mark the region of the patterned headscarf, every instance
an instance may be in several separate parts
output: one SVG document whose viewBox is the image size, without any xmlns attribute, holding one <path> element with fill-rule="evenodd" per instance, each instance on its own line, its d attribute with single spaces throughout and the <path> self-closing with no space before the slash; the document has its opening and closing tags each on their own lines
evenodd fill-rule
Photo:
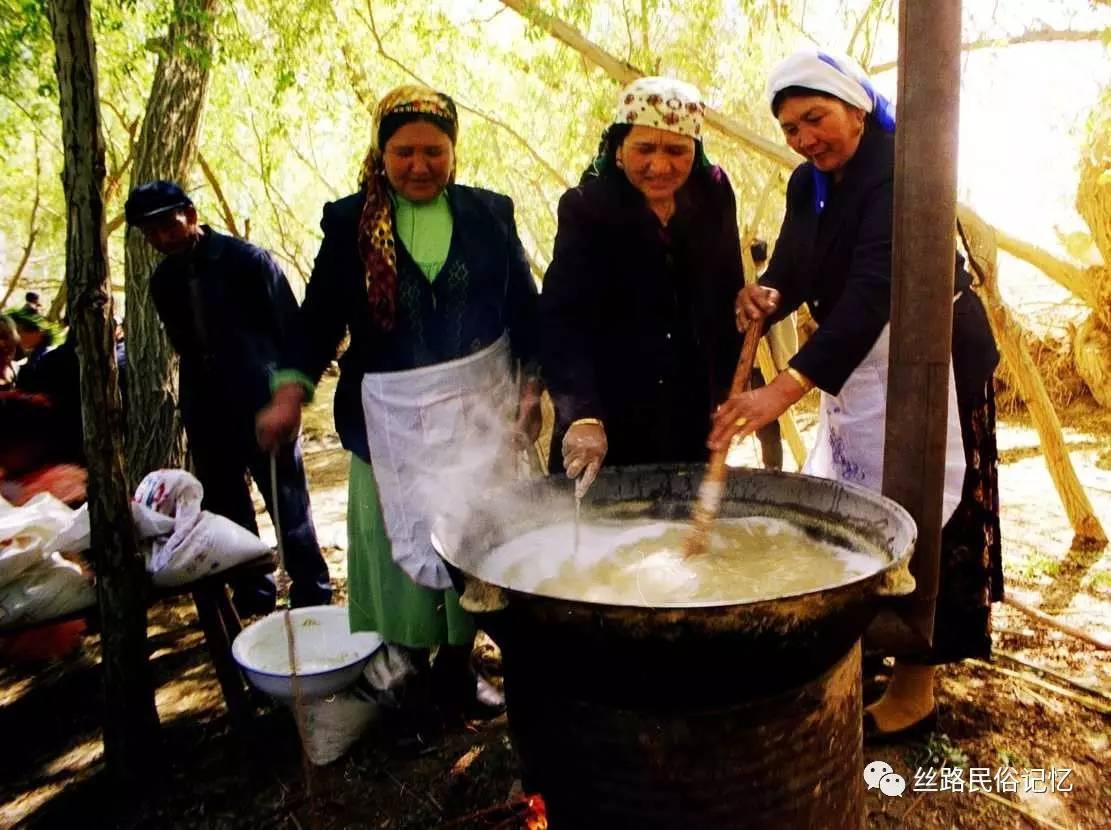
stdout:
<svg viewBox="0 0 1111 830">
<path fill-rule="evenodd" d="M 654 127 L 700 140 L 705 112 L 705 108 L 698 89 L 689 83 L 666 77 L 652 76 L 638 78 L 622 90 L 613 123 Z"/>
<path fill-rule="evenodd" d="M 844 55 L 835 55 L 812 48 L 806 48 L 796 52 L 778 64 L 770 73 L 767 85 L 768 102 L 774 108 L 776 96 L 788 87 L 799 87 L 831 95 L 871 115 L 878 126 L 887 133 L 895 132 L 895 107 L 888 99 L 876 91 L 869 78 L 856 62 Z M 815 213 L 821 213 L 825 206 L 829 186 L 828 175 L 813 168 Z"/>
<path fill-rule="evenodd" d="M 403 85 L 388 92 L 377 104 L 373 120 L 372 142 L 362 166 L 360 185 L 365 191 L 366 197 L 358 228 L 357 245 L 364 264 L 371 317 L 383 331 L 391 331 L 396 321 L 397 295 L 397 267 L 390 186 L 386 177 L 382 151 L 390 136 L 405 124 L 419 120 L 429 121 L 443 131 L 454 144 L 457 132 L 458 120 L 455 104 L 449 96 L 420 85 Z M 455 180 L 453 169 L 449 181 Z"/>
<path fill-rule="evenodd" d="M 645 76 L 635 80 L 621 90 L 613 122 L 603 133 L 596 157 L 583 174 L 582 180 L 601 176 L 612 163 L 614 137 L 619 135 L 622 140 L 628 131 L 618 131 L 613 128 L 639 126 L 653 127 L 692 138 L 696 141 L 696 168 L 709 167 L 710 163 L 703 150 L 702 131 L 705 115 L 705 107 L 698 89 L 687 82 L 660 76 Z"/>
</svg>

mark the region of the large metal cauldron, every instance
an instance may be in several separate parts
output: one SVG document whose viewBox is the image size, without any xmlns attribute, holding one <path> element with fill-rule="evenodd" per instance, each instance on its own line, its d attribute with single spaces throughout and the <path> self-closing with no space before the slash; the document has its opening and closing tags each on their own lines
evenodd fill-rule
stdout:
<svg viewBox="0 0 1111 830">
<path fill-rule="evenodd" d="M 858 642 L 883 595 L 908 593 L 914 585 L 906 569 L 917 531 L 911 518 L 899 505 L 865 489 L 801 475 L 745 470 L 732 475 L 720 510 L 723 517 L 766 515 L 792 519 L 837 542 L 882 553 L 888 563 L 875 573 L 823 591 L 749 603 L 711 603 L 679 608 L 620 606 L 555 598 L 523 591 L 489 552 L 499 544 L 538 527 L 569 518 L 571 494 L 552 500 L 553 481 L 531 482 L 492 495 L 454 544 L 437 543 L 448 562 L 464 573 L 501 588 L 498 609 L 480 615 L 480 623 L 502 648 L 511 733 L 523 764 L 525 787 L 544 794 L 553 830 L 688 828 L 859 828 L 862 824 L 861 696 Z M 583 516 L 687 518 L 696 497 L 702 467 L 639 467 L 605 470 L 589 493 Z"/>
</svg>

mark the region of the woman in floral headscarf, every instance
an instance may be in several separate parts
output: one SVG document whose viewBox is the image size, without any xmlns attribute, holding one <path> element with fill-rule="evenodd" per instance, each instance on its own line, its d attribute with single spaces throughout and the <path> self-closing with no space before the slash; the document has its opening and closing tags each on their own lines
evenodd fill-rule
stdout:
<svg viewBox="0 0 1111 830">
<path fill-rule="evenodd" d="M 325 206 L 321 225 L 325 234 L 301 310 L 303 336 L 292 350 L 289 369 L 277 374 L 273 404 L 259 417 L 259 440 L 266 448 L 297 431 L 300 409 L 348 332 L 351 343 L 340 360 L 340 378 L 335 397 L 336 426 L 344 447 L 352 453 L 348 515 L 349 606 L 352 630 L 375 630 L 413 662 L 427 667 L 429 649 L 439 649 L 432 671 L 441 670 L 441 692 L 450 686 L 463 697 L 474 697 L 474 682 L 464 671 L 474 633 L 472 619 L 462 611 L 443 564 L 429 545 L 430 524 L 440 508 L 451 509 L 454 493 L 449 468 L 463 438 L 475 432 L 498 433 L 503 408 L 518 435 L 534 441 L 539 429 L 536 289 L 515 228 L 512 200 L 495 192 L 454 184 L 457 111 L 450 97 L 421 86 L 400 86 L 377 104 L 371 146 L 363 166 L 359 192 Z M 510 360 L 524 368 L 520 395 L 511 380 Z M 492 413 L 487 423 L 475 424 L 476 413 Z M 467 479 L 480 474 L 467 467 Z"/>
<path fill-rule="evenodd" d="M 541 294 L 543 365 L 557 413 L 549 466 L 578 480 L 580 494 L 589 486 L 604 459 L 612 465 L 706 460 L 705 440 L 712 408 L 727 394 L 741 343 L 733 319 L 733 301 L 743 283 L 734 193 L 724 171 L 708 162 L 702 147 L 703 104 L 697 88 L 662 76 L 638 79 L 621 92 L 614 123 L 605 131 L 598 156 L 577 187 L 567 191 L 560 200 L 554 253 Z"/>
</svg>

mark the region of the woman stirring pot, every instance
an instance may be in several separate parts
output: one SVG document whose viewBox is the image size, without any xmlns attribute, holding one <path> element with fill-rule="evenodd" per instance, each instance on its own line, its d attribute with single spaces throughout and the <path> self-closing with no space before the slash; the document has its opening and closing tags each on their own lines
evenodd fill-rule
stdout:
<svg viewBox="0 0 1111 830">
<path fill-rule="evenodd" d="M 769 325 L 806 303 L 820 327 L 770 385 L 730 399 L 716 412 L 710 445 L 725 448 L 734 435 L 746 435 L 773 421 L 815 385 L 822 390 L 818 435 L 803 471 L 881 490 L 886 403 L 891 277 L 895 117 L 891 107 L 850 59 L 806 49 L 787 58 L 772 71 L 767 87 L 771 108 L 790 147 L 806 159 L 788 181 L 785 217 L 769 267 L 757 284 L 746 286 L 737 298 L 738 326 Z M 872 740 L 893 740 L 932 729 L 936 721 L 934 678 L 937 664 L 990 655 L 990 605 L 1003 597 L 992 375 L 999 357 L 983 310 L 957 257 L 941 560 L 933 648 L 898 660 L 885 694 L 865 711 L 865 733 Z"/>
</svg>

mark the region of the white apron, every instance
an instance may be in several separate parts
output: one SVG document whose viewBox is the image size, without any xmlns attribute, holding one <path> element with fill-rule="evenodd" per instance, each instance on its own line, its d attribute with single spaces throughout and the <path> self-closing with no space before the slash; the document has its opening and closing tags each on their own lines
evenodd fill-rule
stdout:
<svg viewBox="0 0 1111 830">
<path fill-rule="evenodd" d="M 453 587 L 447 569 L 430 542 L 433 517 L 460 527 L 467 518 L 472 495 L 485 491 L 506 460 L 511 446 L 511 430 L 516 398 L 510 372 L 509 340 L 504 335 L 496 343 L 468 357 L 407 371 L 364 374 L 361 387 L 369 450 L 393 561 L 417 584 L 437 590 Z"/>
<path fill-rule="evenodd" d="M 869 353 L 849 377 L 837 396 L 822 392 L 817 437 L 801 472 L 839 481 L 854 482 L 878 492 L 882 489 L 889 340 L 889 324 L 883 330 Z M 948 408 L 942 524 L 947 522 L 961 499 L 966 464 L 963 447 L 953 372 L 950 362 L 948 392 Z"/>
</svg>

